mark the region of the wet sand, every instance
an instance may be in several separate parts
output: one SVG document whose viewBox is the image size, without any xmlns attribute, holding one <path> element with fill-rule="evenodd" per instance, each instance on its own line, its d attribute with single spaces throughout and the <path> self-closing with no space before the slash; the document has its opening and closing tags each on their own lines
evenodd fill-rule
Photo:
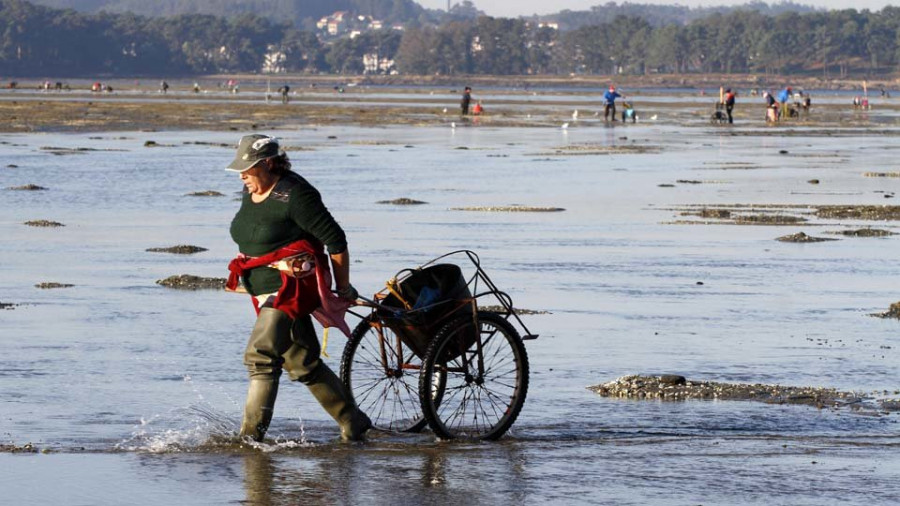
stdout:
<svg viewBox="0 0 900 506">
<path fill-rule="evenodd" d="M 561 79 L 534 80 L 534 85 L 551 88 L 529 88 L 529 81 L 504 80 L 501 87 L 496 79 L 484 80 L 486 88 L 478 89 L 478 98 L 486 101 L 486 115 L 461 119 L 458 113 L 458 86 L 437 84 L 432 87 L 403 85 L 401 80 L 369 80 L 338 94 L 325 84 L 334 80 L 297 80 L 308 87 L 295 89 L 289 104 L 282 104 L 272 92 L 268 101 L 266 83 L 258 76 L 246 76 L 250 81 L 237 93 L 229 93 L 220 88 L 205 87 L 202 93 L 190 93 L 186 84 L 162 95 L 152 85 L 117 81 L 113 93 L 91 93 L 80 88 L 69 91 L 36 91 L 36 83 L 20 83 L 20 90 L 0 90 L 0 132 L 89 132 L 135 130 L 175 130 L 248 131 L 345 124 L 361 126 L 463 124 L 473 123 L 494 126 L 539 127 L 568 125 L 585 127 L 602 123 L 602 79 L 567 80 Z M 710 126 L 710 114 L 719 91 L 716 76 L 633 80 L 626 101 L 634 103 L 640 121 Z M 849 95 L 835 104 L 833 98 L 817 102 L 815 94 L 812 114 L 785 121 L 778 126 L 804 126 L 803 135 L 843 136 L 835 127 L 874 127 L 881 121 L 849 106 Z M 763 126 L 764 109 L 761 96 L 740 96 L 735 112 L 736 123 L 753 122 Z M 879 114 L 900 115 L 900 102 L 872 97 Z M 810 80 L 811 89 L 853 89 L 854 83 Z M 732 132 L 728 135 L 799 135 L 793 131 L 780 127 L 767 132 Z M 582 147 L 567 146 L 562 154 L 593 154 Z M 614 152 L 648 147 L 618 146 Z M 576 123 L 569 115 L 580 108 L 581 114 Z M 662 95 L 674 95 L 676 100 L 657 100 Z M 656 87 L 682 87 L 672 92 Z M 898 135 L 893 131 L 883 130 L 880 135 Z M 758 84 L 747 82 L 744 86 L 758 88 Z M 579 92 L 578 86 L 592 87 Z M 321 86 L 309 88 L 314 81 Z"/>
</svg>

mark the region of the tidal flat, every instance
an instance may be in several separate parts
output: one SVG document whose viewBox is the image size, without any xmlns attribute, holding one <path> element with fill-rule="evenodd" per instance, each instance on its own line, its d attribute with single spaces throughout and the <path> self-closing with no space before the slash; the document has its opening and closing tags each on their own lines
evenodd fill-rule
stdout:
<svg viewBox="0 0 900 506">
<path fill-rule="evenodd" d="M 597 95 L 497 89 L 483 92 L 488 117 L 460 119 L 450 90 L 364 90 L 300 92 L 288 106 L 266 103 L 260 89 L 233 95 L 145 94 L 123 92 L 101 97 L 0 93 L 0 124 L 0 231 L 3 235 L 0 380 L 0 488 L 10 503 L 111 504 L 393 504 L 516 503 L 613 504 L 896 504 L 900 495 L 900 414 L 894 409 L 858 410 L 822 406 L 701 399 L 677 400 L 600 396 L 585 388 L 628 375 L 679 375 L 699 384 L 777 385 L 802 391 L 858 393 L 879 406 L 894 406 L 900 389 L 900 320 L 870 317 L 900 301 L 900 216 L 891 205 L 900 178 L 870 176 L 898 172 L 899 110 L 888 100 L 865 112 L 849 109 L 849 95 L 815 90 L 811 119 L 767 127 L 756 99 L 740 96 L 735 126 L 710 125 L 711 97 L 684 90 L 633 93 L 642 118 L 635 124 L 603 124 Z M 474 249 L 495 283 L 509 294 L 537 339 L 526 342 L 531 371 L 528 399 L 511 432 L 496 444 L 436 440 L 432 434 L 374 433 L 365 444 L 339 445 L 337 428 L 302 386 L 283 381 L 268 442 L 252 446 L 235 439 L 247 383 L 241 356 L 254 319 L 249 298 L 215 289 L 173 290 L 155 281 L 182 274 L 221 282 L 236 251 L 228 233 L 241 183 L 225 170 L 239 136 L 254 131 L 281 137 L 297 171 L 314 184 L 349 236 L 353 283 L 364 295 L 380 291 L 389 277 L 455 249 Z M 200 245 L 207 250 L 184 256 L 147 251 L 170 245 Z M 337 370 L 344 339 L 332 331 L 326 361 Z M 803 232 L 841 240 L 813 243 L 775 241 Z M 560 210 L 556 212 L 495 212 L 520 208 Z M 196 198 L 194 192 L 214 192 L 230 198 Z M 49 280 L 67 289 L 40 289 Z M 399 198 L 418 205 L 384 205 Z M 47 190 L 13 191 L 28 184 Z"/>
</svg>

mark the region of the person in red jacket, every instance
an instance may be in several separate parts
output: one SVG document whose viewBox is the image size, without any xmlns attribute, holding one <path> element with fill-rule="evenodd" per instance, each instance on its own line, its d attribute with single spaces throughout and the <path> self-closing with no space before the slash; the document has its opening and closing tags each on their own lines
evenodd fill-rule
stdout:
<svg viewBox="0 0 900 506">
<path fill-rule="evenodd" d="M 728 119 L 729 124 L 733 124 L 733 119 L 732 112 L 734 108 L 736 96 L 736 93 L 729 88 L 725 90 L 724 103 Z"/>
</svg>

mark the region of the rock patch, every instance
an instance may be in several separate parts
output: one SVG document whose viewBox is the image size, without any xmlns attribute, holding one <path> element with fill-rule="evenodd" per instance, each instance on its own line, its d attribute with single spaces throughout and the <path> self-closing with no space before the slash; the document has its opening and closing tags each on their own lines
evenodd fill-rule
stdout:
<svg viewBox="0 0 900 506">
<path fill-rule="evenodd" d="M 158 252 L 178 254 L 192 254 L 205 251 L 209 249 L 201 247 L 192 245 L 178 245 L 169 247 L 161 248 L 160 247 L 154 248 L 149 248 L 144 251 L 151 252 Z"/>
<path fill-rule="evenodd" d="M 783 236 L 776 238 L 775 240 L 783 242 L 802 243 L 812 243 L 832 241 L 838 240 L 839 239 L 827 238 L 823 238 L 810 236 L 801 231 L 797 233 Z"/>
<path fill-rule="evenodd" d="M 225 195 L 217 191 L 211 190 L 205 190 L 207 191 L 202 191 L 186 194 L 186 196 L 201 197 L 220 197 Z"/>
<path fill-rule="evenodd" d="M 888 410 L 886 404 L 893 402 L 884 400 L 876 401 L 860 393 L 840 391 L 831 388 L 817 387 L 799 387 L 759 384 L 737 384 L 691 380 L 677 375 L 650 376 L 640 375 L 629 375 L 604 384 L 586 387 L 601 396 L 627 399 L 677 401 L 690 400 L 733 400 L 762 402 L 772 404 L 785 404 L 813 406 L 819 408 L 850 406 L 856 409 L 870 411 Z"/>
<path fill-rule="evenodd" d="M 863 177 L 868 177 L 887 178 L 891 177 L 895 178 L 900 177 L 900 172 L 867 172 L 863 173 Z"/>
<path fill-rule="evenodd" d="M 18 304 L 14 303 L 8 303 L 0 302 L 0 309 L 5 310 L 11 310 L 18 306 Z"/>
<path fill-rule="evenodd" d="M 21 446 L 13 444 L 0 444 L 0 453 L 38 453 L 39 450 L 31 443 L 27 443 Z"/>
<path fill-rule="evenodd" d="M 404 205 L 418 205 L 427 204 L 427 202 L 422 201 L 404 197 L 391 200 L 384 200 L 376 202 L 379 204 Z"/>
<path fill-rule="evenodd" d="M 852 206 L 854 205 L 830 205 L 828 206 L 821 206 L 816 210 L 815 215 L 820 218 L 874 220 L 883 221 L 900 220 L 900 206 L 888 206 L 866 205 Z"/>
<path fill-rule="evenodd" d="M 868 228 L 861 228 L 863 229 L 846 230 L 835 232 L 826 232 L 830 233 L 853 237 L 885 237 L 897 234 L 887 230 Z"/>
<path fill-rule="evenodd" d="M 48 190 L 48 188 L 33 184 L 25 184 L 27 185 L 8 187 L 7 190 L 26 191 L 39 191 Z"/>
<path fill-rule="evenodd" d="M 463 211 L 501 212 L 560 212 L 565 210 L 564 208 L 552 207 L 539 207 L 515 205 L 509 206 L 481 206 L 459 207 L 450 208 L 450 210 Z"/>
<path fill-rule="evenodd" d="M 203 277 L 185 274 L 180 275 L 174 275 L 162 280 L 157 280 L 156 283 L 163 286 L 175 289 L 188 290 L 215 289 L 221 290 L 225 288 L 226 278 L 213 278 Z"/>
<path fill-rule="evenodd" d="M 35 227 L 64 227 L 65 225 L 59 222 L 47 220 L 32 220 L 24 222 L 25 225 Z"/>
<path fill-rule="evenodd" d="M 515 314 L 520 315 L 534 315 L 551 314 L 550 312 L 541 310 L 533 310 L 521 308 L 514 308 Z M 480 311 L 484 311 L 498 313 L 506 313 L 506 309 L 502 306 L 498 305 L 493 305 L 489 306 L 479 306 L 478 309 Z"/>
<path fill-rule="evenodd" d="M 900 319 L 900 302 L 896 302 L 891 304 L 887 312 L 880 313 L 876 313 L 870 315 L 881 318 L 885 318 Z"/>
<path fill-rule="evenodd" d="M 43 283 L 36 284 L 35 287 L 41 289 L 69 288 L 75 286 L 72 284 L 61 283 L 55 282 L 41 282 Z"/>
</svg>

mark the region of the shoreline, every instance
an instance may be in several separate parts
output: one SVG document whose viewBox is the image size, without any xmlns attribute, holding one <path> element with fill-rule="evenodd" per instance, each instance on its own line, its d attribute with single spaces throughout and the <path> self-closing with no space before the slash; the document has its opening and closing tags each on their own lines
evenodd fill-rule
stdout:
<svg viewBox="0 0 900 506">
<path fill-rule="evenodd" d="M 574 128 L 601 128 L 606 126 L 602 120 L 601 94 L 595 90 L 581 92 L 565 91 L 527 92 L 505 88 L 499 93 L 488 89 L 476 97 L 486 99 L 485 115 L 461 117 L 458 110 L 458 97 L 450 90 L 438 94 L 431 90 L 401 88 L 390 90 L 360 86 L 341 92 L 321 88 L 293 90 L 288 104 L 282 104 L 279 96 L 266 97 L 266 87 L 245 86 L 238 94 L 224 91 L 193 93 L 186 89 L 162 94 L 149 85 L 120 86 L 112 93 L 91 93 L 83 90 L 63 91 L 43 91 L 24 89 L 0 91 L 0 133 L 192 130 L 231 131 L 306 128 L 333 125 L 380 127 L 395 125 L 424 126 L 477 126 L 532 128 L 557 128 L 571 121 Z M 760 96 L 741 96 L 735 112 L 735 127 L 744 127 L 741 131 L 722 126 L 733 135 L 787 135 L 796 127 L 813 128 L 834 136 L 847 127 L 865 129 L 876 135 L 895 125 L 893 117 L 900 114 L 900 102 L 878 98 L 872 111 L 855 110 L 847 103 L 833 99 L 817 101 L 814 94 L 813 111 L 808 117 L 767 125 L 763 119 L 765 107 Z M 717 93 L 674 92 L 668 95 L 636 92 L 626 100 L 633 103 L 640 117 L 639 124 L 674 125 L 687 128 L 710 127 L 709 117 L 717 100 Z M 747 131 L 745 127 L 772 127 L 766 131 L 757 130 Z M 582 114 L 577 123 L 572 112 L 580 109 Z"/>
<path fill-rule="evenodd" d="M 213 74 L 173 76 L 118 76 L 114 75 L 92 76 L 69 76 L 64 78 L 25 76 L 4 76 L 2 84 L 4 88 L 10 81 L 17 81 L 22 89 L 35 89 L 45 81 L 69 81 L 134 83 L 144 81 L 152 84 L 153 89 L 163 79 L 173 82 L 222 82 L 233 80 L 243 83 L 261 83 L 265 82 L 299 84 L 309 86 L 342 85 L 397 86 L 401 87 L 418 86 L 439 86 L 460 87 L 465 85 L 496 87 L 513 89 L 520 88 L 564 87 L 579 88 L 604 88 L 612 84 L 620 87 L 641 88 L 693 89 L 727 87 L 754 88 L 778 88 L 789 84 L 795 88 L 825 90 L 847 90 L 862 89 L 863 82 L 867 82 L 870 89 L 877 90 L 881 86 L 900 89 L 900 73 L 871 78 L 864 76 L 850 77 L 749 74 L 663 74 L 629 75 L 447 75 L 316 75 L 297 73 L 273 74 L 237 73 L 233 74 Z"/>
</svg>

